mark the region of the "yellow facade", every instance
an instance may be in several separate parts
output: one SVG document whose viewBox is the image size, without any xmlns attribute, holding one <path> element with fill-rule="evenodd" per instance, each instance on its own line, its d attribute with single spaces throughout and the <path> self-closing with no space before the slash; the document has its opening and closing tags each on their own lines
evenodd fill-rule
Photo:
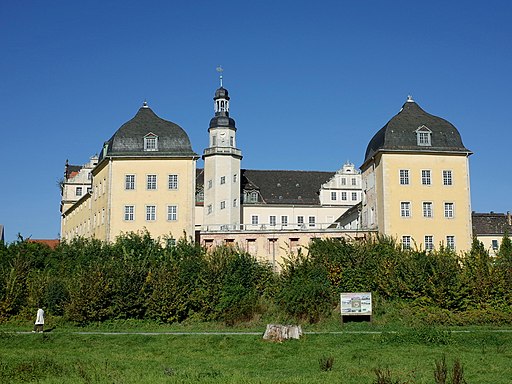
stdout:
<svg viewBox="0 0 512 384">
<path fill-rule="evenodd" d="M 411 247 L 428 248 L 425 243 L 427 235 L 435 248 L 453 241 L 456 250 L 470 250 L 472 236 L 470 192 L 468 161 L 467 155 L 435 153 L 410 153 L 381 153 L 368 165 L 363 173 L 363 178 L 367 180 L 375 180 L 367 190 L 366 212 L 367 222 L 378 228 L 380 233 L 394 237 L 400 242 L 405 236 L 410 238 Z M 449 184 L 443 177 L 447 172 L 452 176 Z M 403 178 L 407 175 L 407 182 Z"/>
<path fill-rule="evenodd" d="M 134 232 L 147 229 L 154 238 L 193 236 L 195 220 L 195 159 L 141 158 L 126 158 L 110 159 L 106 158 L 94 169 L 91 195 L 78 202 L 69 212 L 65 212 L 63 221 L 62 236 L 67 239 L 78 236 L 93 237 L 101 240 L 112 241 L 121 233 Z M 133 176 L 134 182 L 133 189 L 126 189 L 126 175 Z M 177 188 L 169 188 L 169 175 L 175 175 L 177 179 Z M 156 181 L 156 186 L 148 189 L 148 175 Z M 130 212 L 125 211 L 127 207 L 133 207 Z M 170 215 L 169 207 L 173 207 Z M 155 207 L 150 209 L 148 214 L 148 207 Z"/>
</svg>

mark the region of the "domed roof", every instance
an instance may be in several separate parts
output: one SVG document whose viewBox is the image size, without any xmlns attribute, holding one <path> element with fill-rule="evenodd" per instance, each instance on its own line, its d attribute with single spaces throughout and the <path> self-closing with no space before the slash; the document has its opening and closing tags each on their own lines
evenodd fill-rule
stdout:
<svg viewBox="0 0 512 384">
<path fill-rule="evenodd" d="M 109 140 L 105 143 L 100 156 L 100 160 L 106 157 L 150 156 L 196 157 L 198 155 L 193 152 L 189 138 L 186 132 L 178 125 L 160 118 L 145 103 L 133 118 L 121 126 Z M 146 137 L 157 137 L 156 149 L 149 150 L 145 150 L 144 144 Z"/>
<path fill-rule="evenodd" d="M 375 134 L 369 143 L 365 155 L 365 162 L 380 151 L 395 151 L 450 152 L 471 153 L 468 149 L 464 147 L 460 134 L 453 124 L 442 118 L 430 114 L 426 112 L 415 102 L 410 97 L 398 114 L 393 117 L 388 123 Z M 419 145 L 418 138 L 419 131 L 429 134 L 429 143 Z"/>
<path fill-rule="evenodd" d="M 224 88 L 221 85 L 221 87 L 217 89 L 215 93 L 214 100 L 218 99 L 219 98 L 223 98 L 229 100 L 228 90 Z"/>
</svg>

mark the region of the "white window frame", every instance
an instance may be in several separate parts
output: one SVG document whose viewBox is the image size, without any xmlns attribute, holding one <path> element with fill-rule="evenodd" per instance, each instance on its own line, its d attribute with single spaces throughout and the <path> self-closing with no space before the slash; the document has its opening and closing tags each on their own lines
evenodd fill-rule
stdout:
<svg viewBox="0 0 512 384">
<path fill-rule="evenodd" d="M 157 175 L 155 174 L 150 174 L 146 175 L 146 190 L 157 190 Z"/>
<path fill-rule="evenodd" d="M 341 194 L 341 200 L 343 201 L 347 201 L 347 193 L 346 191 L 342 191 Z"/>
<path fill-rule="evenodd" d="M 282 226 L 287 226 L 288 224 L 288 216 L 286 215 L 282 215 L 281 218 L 281 222 Z"/>
<path fill-rule="evenodd" d="M 409 169 L 400 169 L 399 172 L 399 184 L 402 185 L 409 185 L 410 183 L 410 174 Z"/>
<path fill-rule="evenodd" d="M 309 227 L 315 227 L 316 225 L 316 216 L 309 216 L 308 219 L 308 223 Z"/>
<path fill-rule="evenodd" d="M 75 190 L 75 196 L 79 197 L 82 196 L 83 192 L 83 187 L 81 186 L 77 186 Z"/>
<path fill-rule="evenodd" d="M 447 235 L 446 238 L 446 247 L 451 250 L 455 250 L 456 244 L 455 240 L 455 236 L 453 235 Z"/>
<path fill-rule="evenodd" d="M 168 189 L 171 190 L 177 190 L 178 188 L 178 175 L 176 174 L 169 174 L 168 177 Z"/>
<path fill-rule="evenodd" d="M 444 217 L 448 219 L 453 219 L 455 215 L 454 208 L 454 203 L 452 202 L 445 202 L 444 205 Z"/>
<path fill-rule="evenodd" d="M 135 182 L 136 178 L 135 174 L 128 174 L 126 175 L 125 176 L 125 190 L 135 190 Z"/>
<path fill-rule="evenodd" d="M 431 174 L 431 170 L 421 170 L 421 181 L 422 185 L 426 185 L 428 186 L 432 185 Z"/>
<path fill-rule="evenodd" d="M 226 201 L 221 201 L 220 204 L 220 209 L 222 210 L 226 208 Z"/>
<path fill-rule="evenodd" d="M 304 216 L 300 215 L 298 216 L 297 217 L 297 224 L 302 225 L 300 226 L 304 225 Z"/>
<path fill-rule="evenodd" d="M 415 131 L 417 136 L 417 145 L 423 147 L 427 146 L 431 146 L 432 132 L 429 128 L 424 125 L 422 125 Z"/>
<path fill-rule="evenodd" d="M 358 198 L 357 193 L 358 192 L 352 192 L 351 195 L 352 201 L 357 201 Z"/>
<path fill-rule="evenodd" d="M 270 215 L 269 218 L 269 223 L 271 226 L 275 226 L 277 223 L 277 217 L 274 215 Z"/>
<path fill-rule="evenodd" d="M 410 218 L 411 216 L 411 202 L 409 201 L 402 201 L 404 202 L 400 202 L 400 217 L 405 218 Z"/>
<path fill-rule="evenodd" d="M 432 235 L 425 235 L 424 238 L 424 242 L 425 250 L 430 251 L 432 251 L 434 248 L 434 236 Z"/>
<path fill-rule="evenodd" d="M 331 191 L 331 201 L 336 201 L 337 199 L 337 192 L 335 191 Z"/>
<path fill-rule="evenodd" d="M 125 205 L 124 208 L 124 221 L 134 221 L 135 219 L 135 206 L 133 205 Z"/>
<path fill-rule="evenodd" d="M 446 186 L 452 186 L 453 184 L 453 174 L 452 170 L 444 170 L 442 171 L 443 177 L 443 185 Z"/>
<path fill-rule="evenodd" d="M 225 176 L 221 176 L 220 178 L 220 182 L 221 186 L 223 184 L 225 184 L 226 177 Z"/>
<path fill-rule="evenodd" d="M 403 235 L 402 238 L 401 244 L 403 249 L 411 249 L 411 236 L 409 235 Z"/>
<path fill-rule="evenodd" d="M 431 202 L 424 202 L 422 203 L 422 207 L 423 217 L 426 218 L 432 218 L 433 216 L 433 203 Z"/>
<path fill-rule="evenodd" d="M 158 151 L 158 136 L 152 133 L 150 133 L 145 136 L 144 137 L 144 151 Z"/>
<path fill-rule="evenodd" d="M 251 224 L 254 225 L 258 225 L 259 223 L 259 216 L 257 215 L 251 215 Z"/>
<path fill-rule="evenodd" d="M 146 205 L 146 221 L 152 221 L 150 222 L 156 221 L 156 205 Z"/>
<path fill-rule="evenodd" d="M 167 208 L 167 221 L 177 221 L 178 219 L 178 206 L 176 205 L 168 205 Z"/>
</svg>

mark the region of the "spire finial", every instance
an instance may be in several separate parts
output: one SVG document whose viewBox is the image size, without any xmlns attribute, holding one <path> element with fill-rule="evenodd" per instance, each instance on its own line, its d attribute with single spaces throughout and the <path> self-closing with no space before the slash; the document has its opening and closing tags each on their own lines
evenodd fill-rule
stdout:
<svg viewBox="0 0 512 384">
<path fill-rule="evenodd" d="M 216 70 L 220 75 L 219 74 L 220 83 L 220 87 L 223 87 L 223 76 L 222 74 L 224 70 L 220 64 L 216 69 Z"/>
<path fill-rule="evenodd" d="M 149 108 L 148 105 L 147 101 L 148 100 L 144 99 L 143 106 L 141 107 L 145 108 Z"/>
<path fill-rule="evenodd" d="M 407 102 L 414 102 L 413 97 L 410 95 L 408 95 L 407 98 Z"/>
</svg>

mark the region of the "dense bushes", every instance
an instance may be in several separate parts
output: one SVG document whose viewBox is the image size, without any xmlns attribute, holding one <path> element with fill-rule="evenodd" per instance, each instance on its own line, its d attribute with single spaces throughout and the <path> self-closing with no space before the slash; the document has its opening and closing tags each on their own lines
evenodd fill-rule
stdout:
<svg viewBox="0 0 512 384">
<path fill-rule="evenodd" d="M 37 306 L 44 306 L 49 313 L 79 323 L 112 319 L 151 319 L 167 323 L 189 320 L 220 321 L 231 324 L 252 319 L 257 313 L 314 322 L 329 316 L 339 303 L 339 292 L 373 291 L 378 314 L 382 316 L 391 307 L 409 317 L 413 315 L 423 323 L 476 324 L 511 322 L 512 288 L 512 245 L 506 236 L 496 258 L 492 259 L 476 239 L 470 252 L 462 257 L 447 249 L 430 252 L 400 249 L 392 239 L 382 238 L 361 242 L 326 239 L 313 241 L 307 252 L 292 255 L 283 263 L 281 274 L 275 274 L 269 265 L 259 262 L 242 250 L 231 247 L 220 247 L 211 252 L 185 239 L 166 246 L 150 237 L 148 233 L 132 234 L 120 236 L 114 244 L 107 244 L 94 240 L 78 239 L 60 244 L 55 250 L 22 240 L 0 247 L 0 321 L 16 316 L 32 317 Z"/>
</svg>

